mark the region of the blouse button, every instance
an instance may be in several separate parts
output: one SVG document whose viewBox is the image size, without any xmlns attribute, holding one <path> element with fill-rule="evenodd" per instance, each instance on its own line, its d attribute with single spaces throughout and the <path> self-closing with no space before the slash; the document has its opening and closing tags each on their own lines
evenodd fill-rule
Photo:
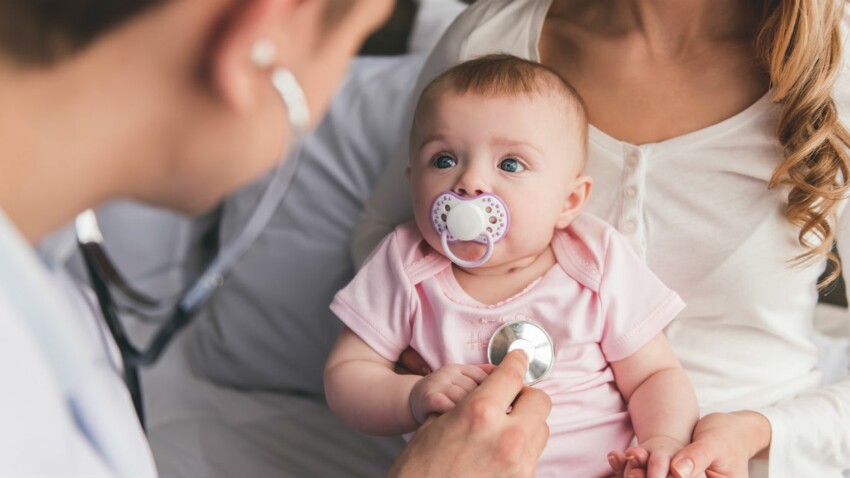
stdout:
<svg viewBox="0 0 850 478">
<path fill-rule="evenodd" d="M 629 187 L 625 189 L 624 193 L 627 198 L 632 199 L 636 197 L 638 192 L 636 187 L 634 186 L 629 186 Z"/>
<path fill-rule="evenodd" d="M 635 232 L 637 228 L 637 224 L 635 220 L 631 219 L 628 220 L 623 224 L 624 232 L 627 234 L 631 234 Z"/>
<path fill-rule="evenodd" d="M 640 157 L 640 153 L 635 151 L 635 152 L 630 153 L 627 158 L 627 163 L 628 165 L 633 167 L 637 165 L 639 161 Z"/>
</svg>

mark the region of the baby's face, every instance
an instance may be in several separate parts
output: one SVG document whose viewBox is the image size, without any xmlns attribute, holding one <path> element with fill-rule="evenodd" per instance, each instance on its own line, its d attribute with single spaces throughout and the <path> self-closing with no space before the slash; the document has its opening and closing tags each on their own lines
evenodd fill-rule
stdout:
<svg viewBox="0 0 850 478">
<path fill-rule="evenodd" d="M 551 96 L 507 96 L 485 97 L 473 94 L 449 93 L 441 94 L 422 107 L 416 121 L 411 140 L 411 161 L 409 173 L 412 186 L 415 220 L 426 241 L 438 251 L 442 250 L 439 237 L 431 224 L 430 211 L 436 197 L 446 191 L 452 191 L 462 197 L 472 197 L 485 193 L 494 193 L 506 201 L 510 214 L 510 226 L 504 239 L 496 244 L 492 259 L 483 267 L 503 265 L 535 256 L 547 248 L 556 229 L 566 227 L 577 212 L 565 213 L 565 208 L 580 208 L 584 200 L 576 206 L 573 192 L 586 178 L 580 176 L 584 154 L 582 125 L 564 100 Z M 452 251 L 462 260 L 475 260 L 483 255 L 486 246 L 468 242 L 452 245 Z"/>
</svg>

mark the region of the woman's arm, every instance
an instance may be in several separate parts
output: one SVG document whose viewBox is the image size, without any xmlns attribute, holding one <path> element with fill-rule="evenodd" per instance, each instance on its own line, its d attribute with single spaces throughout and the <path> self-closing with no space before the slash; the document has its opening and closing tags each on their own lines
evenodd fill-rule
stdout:
<svg viewBox="0 0 850 478">
<path fill-rule="evenodd" d="M 628 405 L 629 415 L 638 439 L 639 448 L 627 454 L 635 457 L 640 467 L 646 467 L 650 476 L 667 476 L 671 458 L 690 441 L 694 426 L 700 415 L 694 390 L 668 343 L 663 333 L 659 333 L 634 354 L 622 360 L 611 363 L 617 385 Z M 627 476 L 634 463 L 626 467 Z"/>
<path fill-rule="evenodd" d="M 394 363 L 387 360 L 373 350 L 358 336 L 346 327 L 341 333 L 329 357 L 324 373 L 325 391 L 329 407 L 347 423 L 366 433 L 378 435 L 395 435 L 414 431 L 419 425 L 412 415 L 409 403 L 410 391 L 423 378 L 415 375 L 399 375 L 394 372 Z"/>
<path fill-rule="evenodd" d="M 840 382 L 810 390 L 767 407 L 730 413 L 714 413 L 703 417 L 697 425 L 692 443 L 674 458 L 674 466 L 681 461 L 682 466 L 693 467 L 694 473 L 676 473 L 677 478 L 697 476 L 704 470 L 712 470 L 720 476 L 744 476 L 750 458 L 768 459 L 768 477 L 801 476 L 840 476 L 840 471 L 850 469 L 850 376 Z M 845 257 L 842 274 L 846 283 L 850 283 L 849 261 L 850 241 L 850 208 L 845 208 L 840 219 L 837 234 L 837 248 Z M 850 333 L 850 319 L 848 319 L 848 333 Z"/>
</svg>

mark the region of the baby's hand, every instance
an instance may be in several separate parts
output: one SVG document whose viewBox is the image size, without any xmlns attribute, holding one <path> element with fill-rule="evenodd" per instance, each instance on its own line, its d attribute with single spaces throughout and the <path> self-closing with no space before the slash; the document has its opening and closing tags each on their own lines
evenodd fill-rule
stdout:
<svg viewBox="0 0 850 478">
<path fill-rule="evenodd" d="M 625 452 L 625 469 L 621 469 L 622 474 L 617 475 L 628 477 L 665 478 L 672 475 L 670 467 L 672 457 L 688 444 L 669 437 L 660 436 L 647 439 L 637 446 L 628 448 Z M 640 470 L 634 474 L 632 470 Z"/>
<path fill-rule="evenodd" d="M 494 366 L 488 365 L 469 365 L 453 364 L 442 367 L 421 379 L 412 389 L 409 398 L 411 411 L 416 421 L 422 424 L 430 414 L 443 414 L 451 409 L 462 400 L 486 378 Z"/>
</svg>

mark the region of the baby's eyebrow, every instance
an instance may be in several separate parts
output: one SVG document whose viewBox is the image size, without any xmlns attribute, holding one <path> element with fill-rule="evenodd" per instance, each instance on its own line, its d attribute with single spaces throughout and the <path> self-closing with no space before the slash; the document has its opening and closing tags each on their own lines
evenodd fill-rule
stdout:
<svg viewBox="0 0 850 478">
<path fill-rule="evenodd" d="M 524 141 L 518 140 L 513 139 L 505 137 L 494 137 L 491 142 L 499 146 L 510 148 L 527 148 L 532 150 L 538 154 L 543 155 L 543 152 L 538 148 L 532 144 Z"/>
<path fill-rule="evenodd" d="M 438 133 L 431 134 L 424 138 L 419 145 L 418 149 L 423 149 L 427 145 L 432 142 L 448 142 L 448 138 L 447 135 L 441 132 L 436 132 Z"/>
</svg>

